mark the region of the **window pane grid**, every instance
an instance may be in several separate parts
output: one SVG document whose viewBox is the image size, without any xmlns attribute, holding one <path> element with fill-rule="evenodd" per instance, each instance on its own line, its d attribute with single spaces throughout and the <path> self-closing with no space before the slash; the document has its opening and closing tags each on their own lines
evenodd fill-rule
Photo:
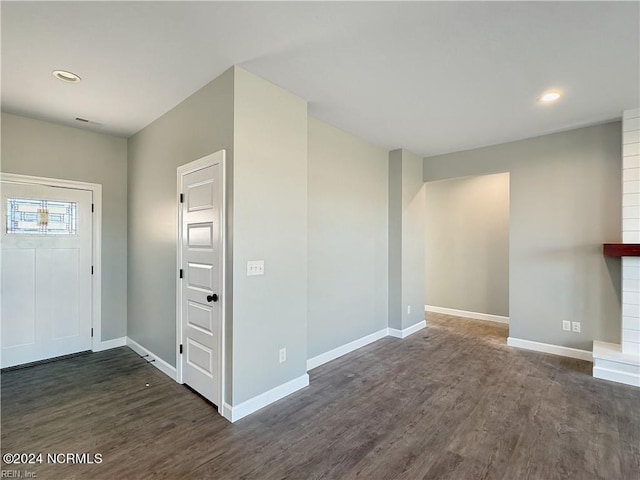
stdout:
<svg viewBox="0 0 640 480">
<path fill-rule="evenodd" d="M 7 203 L 7 234 L 65 235 L 75 235 L 77 231 L 77 204 L 73 202 L 66 202 L 45 200 L 8 198 Z"/>
</svg>

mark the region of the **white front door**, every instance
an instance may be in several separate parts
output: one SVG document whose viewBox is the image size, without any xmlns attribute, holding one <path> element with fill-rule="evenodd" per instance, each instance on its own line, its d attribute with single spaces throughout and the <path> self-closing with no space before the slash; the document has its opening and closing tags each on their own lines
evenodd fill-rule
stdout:
<svg viewBox="0 0 640 480">
<path fill-rule="evenodd" d="M 2 182 L 2 220 L 1 317 L 2 355 L 1 364 L 3 368 L 91 349 L 91 310 L 92 192 L 88 191 L 29 184 Z"/>
<path fill-rule="evenodd" d="M 225 152 L 219 152 L 186 166 L 186 170 L 178 173 L 182 192 L 180 238 L 180 267 L 183 271 L 180 287 L 180 325 L 182 381 L 220 408 L 220 383 L 222 299 L 222 268 L 223 256 L 222 243 L 223 209 L 222 162 Z"/>
</svg>

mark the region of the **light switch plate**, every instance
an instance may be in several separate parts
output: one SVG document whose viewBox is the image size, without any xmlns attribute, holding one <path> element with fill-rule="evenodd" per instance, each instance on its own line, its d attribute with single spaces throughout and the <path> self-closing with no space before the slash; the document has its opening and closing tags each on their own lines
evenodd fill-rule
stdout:
<svg viewBox="0 0 640 480">
<path fill-rule="evenodd" d="M 247 276 L 248 276 L 264 275 L 264 260 L 258 260 L 256 261 L 248 261 L 247 264 Z"/>
</svg>

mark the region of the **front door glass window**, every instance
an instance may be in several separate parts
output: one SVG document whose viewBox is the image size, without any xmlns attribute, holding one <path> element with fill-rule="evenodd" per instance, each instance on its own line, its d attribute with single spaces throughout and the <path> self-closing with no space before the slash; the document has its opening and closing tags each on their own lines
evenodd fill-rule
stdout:
<svg viewBox="0 0 640 480">
<path fill-rule="evenodd" d="M 73 202 L 53 201 L 49 200 L 14 198 L 7 198 L 7 211 L 6 234 L 67 235 L 75 235 L 77 231 L 77 204 Z"/>
</svg>

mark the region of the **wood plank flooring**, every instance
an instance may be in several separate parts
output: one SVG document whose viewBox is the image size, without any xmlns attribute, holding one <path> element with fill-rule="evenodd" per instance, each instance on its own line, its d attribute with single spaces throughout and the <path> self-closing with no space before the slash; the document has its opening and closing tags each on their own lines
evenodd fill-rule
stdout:
<svg viewBox="0 0 640 480">
<path fill-rule="evenodd" d="M 3 469 L 35 472 L 38 479 L 321 479 L 516 479 L 637 480 L 640 476 L 640 389 L 591 378 L 590 363 L 506 347 L 507 326 L 429 313 L 427 328 L 405 339 L 386 338 L 309 372 L 312 385 L 234 424 L 217 415 L 215 408 L 186 388 L 173 382 L 126 347 L 3 373 L 1 378 L 2 452 L 101 453 L 101 464 L 46 464 L 16 467 L 2 464 Z"/>
</svg>

